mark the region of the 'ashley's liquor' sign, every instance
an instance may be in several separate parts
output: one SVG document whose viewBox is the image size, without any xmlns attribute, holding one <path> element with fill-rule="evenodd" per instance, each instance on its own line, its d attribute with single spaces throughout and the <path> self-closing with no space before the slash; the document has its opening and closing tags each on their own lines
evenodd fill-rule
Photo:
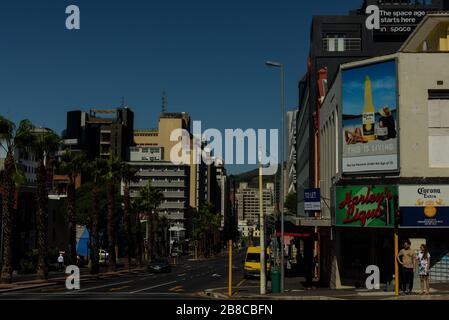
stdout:
<svg viewBox="0 0 449 320">
<path fill-rule="evenodd" d="M 384 185 L 380 186 L 359 186 L 337 187 L 336 201 L 336 226 L 363 227 L 394 227 L 394 221 L 395 203 L 398 194 L 396 186 L 389 186 Z"/>
</svg>

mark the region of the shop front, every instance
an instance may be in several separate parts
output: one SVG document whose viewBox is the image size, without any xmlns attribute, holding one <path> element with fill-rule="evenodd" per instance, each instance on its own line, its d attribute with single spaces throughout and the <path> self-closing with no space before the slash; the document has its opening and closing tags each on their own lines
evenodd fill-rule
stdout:
<svg viewBox="0 0 449 320">
<path fill-rule="evenodd" d="M 307 271 L 312 272 L 315 277 L 316 272 L 316 258 L 314 255 L 314 244 L 317 238 L 317 234 L 315 232 L 313 227 L 298 226 L 287 220 L 284 225 L 284 245 L 285 271 L 285 275 L 288 277 L 306 276 Z M 276 240 L 277 238 L 276 248 L 272 248 L 273 252 L 277 252 L 277 250 L 280 246 L 280 238 L 281 236 L 280 223 L 276 223 Z"/>
<path fill-rule="evenodd" d="M 341 285 L 348 286 L 364 287 L 366 276 L 365 271 L 368 266 L 375 265 L 379 267 L 380 271 L 381 283 L 391 282 L 394 272 L 394 229 L 398 199 L 398 191 L 396 185 L 359 185 L 357 186 L 337 186 L 336 191 L 335 213 L 336 249 Z"/>
<path fill-rule="evenodd" d="M 449 283 L 449 185 L 399 185 L 399 194 L 400 224 L 399 234 L 400 239 L 411 239 L 415 244 L 414 249 L 417 250 L 421 244 L 426 244 L 431 255 L 431 262 L 430 275 L 432 283 Z"/>
</svg>

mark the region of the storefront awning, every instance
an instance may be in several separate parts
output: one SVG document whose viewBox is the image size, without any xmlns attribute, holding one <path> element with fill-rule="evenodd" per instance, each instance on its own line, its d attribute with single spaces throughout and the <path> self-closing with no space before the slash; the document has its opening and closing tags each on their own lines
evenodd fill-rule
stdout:
<svg viewBox="0 0 449 320">
<path fill-rule="evenodd" d="M 315 233 L 314 227 L 304 226 L 298 226 L 289 221 L 285 221 L 284 224 L 284 237 L 288 237 L 286 236 L 292 237 L 303 238 L 312 237 L 316 234 Z M 276 222 L 276 237 L 280 237 L 281 233 L 280 222 Z"/>
</svg>

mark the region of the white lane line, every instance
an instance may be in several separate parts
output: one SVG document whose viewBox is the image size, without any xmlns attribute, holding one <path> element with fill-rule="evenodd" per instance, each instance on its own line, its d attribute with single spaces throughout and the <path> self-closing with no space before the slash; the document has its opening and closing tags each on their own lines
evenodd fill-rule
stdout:
<svg viewBox="0 0 449 320">
<path fill-rule="evenodd" d="M 68 292 L 68 294 L 70 294 L 74 292 L 82 292 L 90 290 L 94 290 L 96 289 L 108 287 L 117 285 L 129 283 L 134 282 L 134 280 L 128 280 L 130 281 L 125 281 L 114 283 L 104 285 L 82 289 Z"/>
<path fill-rule="evenodd" d="M 24 296 L 59 296 L 63 293 L 45 293 L 41 292 L 37 293 L 15 292 L 11 292 L 7 294 L 9 295 Z M 121 295 L 130 294 L 127 292 L 86 292 L 79 295 L 84 296 L 107 296 L 105 295 L 117 296 Z M 150 292 L 146 293 L 139 293 L 142 295 L 179 295 L 179 293 L 165 292 Z M 77 294 L 77 290 L 73 291 L 73 295 Z"/>
<path fill-rule="evenodd" d="M 185 273 L 181 274 L 176 275 L 179 277 L 185 276 L 187 274 Z"/>
<path fill-rule="evenodd" d="M 171 284 L 178 282 L 176 281 L 172 281 L 170 282 L 169 282 L 153 286 L 131 292 L 130 293 L 132 294 L 141 292 L 149 290 L 155 288 L 168 285 Z"/>
</svg>

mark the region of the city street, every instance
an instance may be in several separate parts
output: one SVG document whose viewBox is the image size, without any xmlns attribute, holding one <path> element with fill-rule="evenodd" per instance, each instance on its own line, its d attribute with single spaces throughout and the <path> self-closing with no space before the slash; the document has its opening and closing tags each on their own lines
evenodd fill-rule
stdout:
<svg viewBox="0 0 449 320">
<path fill-rule="evenodd" d="M 172 267 L 172 273 L 154 274 L 143 272 L 96 280 L 81 280 L 80 289 L 75 291 L 68 291 L 65 286 L 65 282 L 59 281 L 54 285 L 39 288 L 18 290 L 0 293 L 0 299 L 108 299 L 193 299 L 206 298 L 204 292 L 208 289 L 227 287 L 228 255 L 203 260 L 193 261 L 185 258 L 177 265 Z M 243 251 L 234 255 L 233 272 L 233 283 L 236 287 L 243 279 L 243 264 L 244 254 Z"/>
</svg>

